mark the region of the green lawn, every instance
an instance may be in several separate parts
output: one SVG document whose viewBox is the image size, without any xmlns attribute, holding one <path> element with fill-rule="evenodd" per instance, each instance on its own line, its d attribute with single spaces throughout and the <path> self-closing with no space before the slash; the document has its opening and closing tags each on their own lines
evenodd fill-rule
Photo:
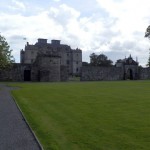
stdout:
<svg viewBox="0 0 150 150">
<path fill-rule="evenodd" d="M 13 91 L 12 93 L 25 115 L 31 127 L 37 135 L 45 150 L 150 150 L 150 81 L 126 81 L 118 82 L 112 81 L 114 82 L 86 82 L 52 83 L 20 83 L 12 84 L 23 88 Z"/>
</svg>

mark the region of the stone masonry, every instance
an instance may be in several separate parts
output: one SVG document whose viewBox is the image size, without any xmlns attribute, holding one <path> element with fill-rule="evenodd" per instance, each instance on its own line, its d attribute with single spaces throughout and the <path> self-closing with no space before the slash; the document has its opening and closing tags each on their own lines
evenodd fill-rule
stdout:
<svg viewBox="0 0 150 150">
<path fill-rule="evenodd" d="M 130 56 L 127 58 L 121 60 L 121 59 L 117 60 L 115 66 L 109 67 L 87 66 L 85 66 L 81 67 L 81 65 L 77 63 L 78 58 L 82 58 L 78 52 L 79 50 L 69 51 L 72 53 L 76 53 L 70 57 L 69 53 L 64 52 L 65 57 L 69 59 L 62 59 L 62 55 L 64 54 L 60 54 L 60 51 L 56 50 L 57 46 L 51 50 L 47 49 L 42 49 L 42 48 L 36 53 L 36 57 L 32 61 L 31 57 L 31 55 L 33 59 L 32 53 L 32 49 L 31 50 L 29 49 L 25 51 L 21 51 L 22 59 L 22 63 L 14 63 L 11 68 L 5 70 L 1 70 L 0 73 L 0 81 L 32 81 L 51 82 L 68 81 L 69 75 L 68 69 L 73 67 L 71 75 L 81 75 L 81 81 L 99 81 L 106 80 L 104 81 L 121 80 L 145 80 L 150 79 L 150 67 L 146 68 L 139 67 L 138 61 L 134 61 L 132 57 Z M 60 44 L 60 42 L 56 40 L 52 40 L 52 45 L 56 45 Z M 72 64 L 74 64 L 74 66 L 70 65 L 69 57 L 71 59 L 77 61 L 72 61 Z M 40 38 L 38 42 L 43 43 L 47 41 L 43 40 L 44 40 Z M 32 48 L 33 47 L 29 44 L 28 46 Z M 28 58 L 29 53 L 30 51 L 31 53 L 29 57 Z M 80 65 L 80 68 L 77 72 L 77 70 Z M 71 58 L 74 57 L 76 58 Z M 69 63 L 64 63 L 67 62 Z"/>
<path fill-rule="evenodd" d="M 143 68 L 138 66 L 138 62 L 133 60 L 133 59 L 130 54 L 130 56 L 129 57 L 122 60 L 121 59 L 117 61 L 115 66 L 111 67 L 102 67 L 90 66 L 86 66 L 82 67 L 81 76 L 81 81 L 93 81 L 110 80 L 145 80 L 150 79 L 150 67 L 146 68 Z"/>
<path fill-rule="evenodd" d="M 65 66 L 67 66 L 67 70 L 69 75 L 75 75 L 79 76 L 81 74 L 82 60 L 82 52 L 81 50 L 77 48 L 78 49 L 71 49 L 71 47 L 67 45 L 63 44 L 60 43 L 60 40 L 51 40 L 51 43 L 47 43 L 47 39 L 38 39 L 38 42 L 33 45 L 29 44 L 29 42 L 28 41 L 25 47 L 25 50 L 21 50 L 20 53 L 20 57 L 21 63 L 30 64 L 34 63 L 39 52 L 40 53 L 47 53 L 45 52 L 52 53 L 57 53 L 58 56 L 60 56 L 60 65 Z"/>
</svg>

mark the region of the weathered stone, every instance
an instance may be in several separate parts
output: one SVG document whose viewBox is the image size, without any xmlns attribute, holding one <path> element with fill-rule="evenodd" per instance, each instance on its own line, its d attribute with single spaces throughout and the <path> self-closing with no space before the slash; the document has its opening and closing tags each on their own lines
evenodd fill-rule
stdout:
<svg viewBox="0 0 150 150">
<path fill-rule="evenodd" d="M 86 66 L 82 67 L 81 76 L 81 81 L 91 81 L 108 80 L 128 80 L 126 79 L 134 80 L 138 80 L 136 79 L 143 80 L 150 79 L 150 68 L 141 68 L 138 66 L 138 62 L 134 61 L 130 55 L 126 60 L 126 58 L 122 60 L 118 60 L 115 66 L 111 67 L 102 67 Z"/>
<path fill-rule="evenodd" d="M 53 51 L 47 50 L 37 52 L 35 60 L 31 63 L 27 64 L 28 63 L 14 63 L 10 69 L 0 71 L 0 81 L 34 81 L 49 82 L 68 81 L 69 75 L 69 68 L 72 68 L 73 72 L 72 74 L 76 75 L 80 75 L 80 74 L 76 74 L 78 69 L 78 65 L 75 61 L 71 62 L 74 63 L 74 67 L 67 65 L 63 65 L 64 61 L 58 51 L 52 50 Z M 124 80 L 128 79 L 135 80 L 143 80 L 150 79 L 150 67 L 148 68 L 143 68 L 138 66 L 138 62 L 134 61 L 130 55 L 129 57 L 122 60 L 118 60 L 115 66 L 109 67 L 103 67 L 85 66 L 80 69 L 82 70 L 78 70 L 80 73 L 81 71 L 81 77 L 81 81 L 90 81 L 111 80 Z M 72 56 L 77 57 L 76 58 L 72 58 L 72 60 L 76 60 L 77 58 L 78 57 L 82 57 L 80 58 L 81 60 L 83 56 L 77 55 L 79 53 L 76 51 L 71 52 L 76 54 L 75 55 Z M 53 46 L 56 47 L 61 43 L 57 40 L 53 40 L 52 43 Z M 41 38 L 40 41 L 43 45 L 48 42 L 45 39 L 43 42 Z M 32 47 L 31 44 L 29 47 L 33 48 Z M 66 54 L 64 51 L 64 55 Z"/>
<path fill-rule="evenodd" d="M 108 80 L 122 80 L 123 78 L 123 70 L 121 68 L 113 67 L 100 67 L 84 66 L 86 67 L 82 67 L 81 80 L 82 81 L 93 81 Z"/>
<path fill-rule="evenodd" d="M 71 49 L 71 47 L 67 45 L 63 44 L 60 43 L 60 40 L 52 40 L 51 43 L 47 43 L 47 39 L 38 39 L 38 42 L 33 45 L 29 44 L 29 42 L 28 41 L 25 47 L 25 50 L 21 50 L 20 53 L 20 57 L 21 63 L 30 64 L 34 63 L 35 60 L 39 53 L 41 53 L 54 54 L 54 53 L 58 56 L 60 56 L 60 65 L 65 66 L 67 66 L 68 74 L 73 75 L 80 75 L 81 71 L 80 70 L 82 66 L 82 52 L 81 50 L 77 48 L 78 49 Z"/>
<path fill-rule="evenodd" d="M 20 55 L 20 59 L 21 63 L 19 64 L 15 63 L 13 64 L 11 69 L 7 70 L 0 71 L 0 81 L 43 81 L 41 82 L 53 81 L 57 82 L 58 81 L 67 81 L 70 73 L 70 75 L 80 75 L 81 73 L 80 69 L 82 65 L 82 51 L 79 49 L 71 49 L 69 45 L 60 44 L 60 40 L 52 40 L 52 42 L 51 43 L 47 43 L 47 39 L 38 39 L 38 42 L 34 45 L 30 45 L 27 41 L 27 45 L 25 46 L 25 50 L 21 50 Z"/>
</svg>

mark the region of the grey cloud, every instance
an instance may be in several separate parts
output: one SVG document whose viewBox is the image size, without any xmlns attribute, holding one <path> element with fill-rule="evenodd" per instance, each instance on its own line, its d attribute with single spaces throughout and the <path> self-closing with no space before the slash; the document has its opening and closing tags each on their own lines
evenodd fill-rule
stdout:
<svg viewBox="0 0 150 150">
<path fill-rule="evenodd" d="M 15 28 L 5 25 L 0 25 L 0 29 L 3 33 L 4 32 L 14 29 Z"/>
<path fill-rule="evenodd" d="M 122 47 L 123 47 L 128 50 L 131 50 L 136 48 L 136 42 L 134 41 L 125 41 L 124 43 L 123 41 Z"/>
<path fill-rule="evenodd" d="M 119 29 L 115 28 L 119 20 L 110 16 L 100 8 L 100 10 L 96 10 L 87 16 L 85 16 L 79 12 L 81 7 L 79 9 L 72 8 L 67 5 L 63 7 L 51 5 L 51 9 L 48 10 L 48 5 L 44 10 L 42 9 L 37 10 L 31 6 L 27 8 L 30 17 L 25 16 L 21 14 L 22 15 L 7 15 L 3 17 L 0 13 L 1 18 L 0 19 L 1 22 L 0 27 L 1 32 L 3 32 L 6 37 L 8 37 L 11 42 L 14 49 L 18 49 L 23 48 L 24 44 L 23 37 L 25 36 L 20 34 L 21 32 L 30 38 L 29 42 L 31 42 L 31 38 L 36 39 L 40 37 L 52 39 L 52 38 L 56 38 L 62 40 L 62 43 L 67 44 L 74 48 L 78 47 L 83 49 L 83 61 L 88 60 L 89 62 L 89 56 L 92 52 L 99 51 L 99 53 L 103 52 L 104 54 L 108 55 L 108 57 L 114 61 L 118 59 L 123 58 L 131 53 L 132 54 L 143 52 L 144 47 L 142 46 L 146 43 L 142 44 L 140 36 L 144 38 L 144 33 L 137 31 L 134 32 L 132 36 L 133 36 L 132 41 L 127 40 L 123 42 L 121 38 L 117 42 L 112 42 L 117 38 L 123 36 Z M 99 30 L 93 30 L 95 26 L 97 29 L 103 27 Z M 67 29 L 71 26 L 74 28 Z M 71 25 L 68 26 L 69 22 Z M 31 13 L 29 12 L 34 11 Z"/>
<path fill-rule="evenodd" d="M 72 19 L 76 19 L 80 16 L 80 12 L 79 12 L 73 8 L 66 6 L 68 5 L 63 4 L 61 5 L 60 5 L 54 8 L 55 7 L 51 7 L 48 12 L 48 16 L 52 19 L 56 20 L 54 21 L 62 25 L 67 25 L 71 18 Z"/>
<path fill-rule="evenodd" d="M 10 23 L 9 25 L 10 21 L 6 19 L 0 19 L 1 23 L 0 24 L 0 29 L 2 33 L 3 33 L 17 29 L 17 26 L 13 25 L 14 24 L 10 25 Z M 1 16 L 1 15 L 0 14 L 0 16 Z"/>
<path fill-rule="evenodd" d="M 104 53 L 108 58 L 112 60 L 115 65 L 116 60 L 120 59 L 124 59 L 124 58 L 129 56 L 131 54 L 127 51 L 122 51 L 124 52 L 120 51 L 107 51 L 109 52 L 104 52 Z"/>
<path fill-rule="evenodd" d="M 15 41 L 22 40 L 26 37 L 23 35 L 13 35 L 9 37 L 9 39 Z"/>
<path fill-rule="evenodd" d="M 137 37 L 141 36 L 139 37 L 144 37 L 145 33 L 144 35 L 144 32 L 134 31 L 133 34 L 135 36 L 139 36 Z"/>
<path fill-rule="evenodd" d="M 113 51 L 122 51 L 120 52 L 126 51 L 127 52 L 132 50 L 137 49 L 136 42 L 134 41 L 123 41 L 125 42 L 116 41 L 115 43 L 111 43 L 110 46 L 110 50 Z"/>
<path fill-rule="evenodd" d="M 82 52 L 83 56 L 83 61 L 90 62 L 90 57 L 89 59 L 90 54 L 94 53 L 93 52 L 99 55 L 100 54 L 102 53 L 108 57 L 109 60 L 110 58 L 113 62 L 114 65 L 115 63 L 118 59 L 124 59 L 124 58 L 129 56 L 130 54 L 130 53 L 126 51 L 127 52 L 115 51 L 117 52 L 112 51 L 102 52 L 86 51 L 84 51 Z M 134 55 L 133 57 L 135 57 Z"/>
</svg>

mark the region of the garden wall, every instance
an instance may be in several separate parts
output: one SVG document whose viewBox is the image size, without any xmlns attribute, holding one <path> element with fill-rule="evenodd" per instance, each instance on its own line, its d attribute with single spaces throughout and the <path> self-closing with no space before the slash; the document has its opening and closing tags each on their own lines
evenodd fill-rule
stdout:
<svg viewBox="0 0 150 150">
<path fill-rule="evenodd" d="M 100 67 L 88 66 L 84 66 L 83 68 L 82 66 L 81 81 L 92 81 L 107 80 L 123 80 L 123 71 L 121 67 Z"/>
</svg>

